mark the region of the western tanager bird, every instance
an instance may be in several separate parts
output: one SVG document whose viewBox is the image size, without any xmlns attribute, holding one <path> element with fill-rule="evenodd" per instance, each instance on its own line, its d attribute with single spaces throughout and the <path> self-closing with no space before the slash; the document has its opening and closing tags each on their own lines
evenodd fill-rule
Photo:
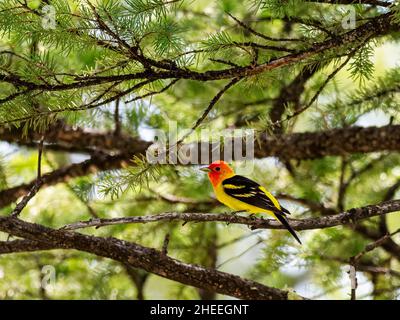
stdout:
<svg viewBox="0 0 400 320">
<path fill-rule="evenodd" d="M 230 208 L 237 211 L 245 211 L 253 214 L 262 213 L 266 213 L 270 215 L 281 222 L 297 241 L 301 244 L 301 242 L 297 235 L 286 219 L 286 214 L 291 214 L 288 210 L 281 206 L 277 199 L 261 185 L 254 181 L 240 175 L 236 175 L 231 167 L 225 161 L 219 160 L 212 163 L 207 167 L 200 168 L 204 171 L 208 172 L 208 176 L 214 190 L 217 199 Z"/>
</svg>

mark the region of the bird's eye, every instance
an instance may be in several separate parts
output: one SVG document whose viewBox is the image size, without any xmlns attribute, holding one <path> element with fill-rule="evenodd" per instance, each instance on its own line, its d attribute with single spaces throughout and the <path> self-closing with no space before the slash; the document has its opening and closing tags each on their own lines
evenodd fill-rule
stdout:
<svg viewBox="0 0 400 320">
<path fill-rule="evenodd" d="M 220 171 L 220 167 L 216 167 L 215 171 L 216 169 L 216 171 Z"/>
</svg>

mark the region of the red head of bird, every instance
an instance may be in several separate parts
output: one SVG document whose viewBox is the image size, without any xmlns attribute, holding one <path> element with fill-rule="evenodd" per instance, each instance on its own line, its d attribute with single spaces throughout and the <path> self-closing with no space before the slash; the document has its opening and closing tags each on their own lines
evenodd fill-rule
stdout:
<svg viewBox="0 0 400 320">
<path fill-rule="evenodd" d="M 226 162 L 221 160 L 218 160 L 212 163 L 207 167 L 202 168 L 201 170 L 208 172 L 208 176 L 210 181 L 214 187 L 215 187 L 221 183 L 222 181 L 235 175 L 235 174 L 233 170 Z"/>
</svg>

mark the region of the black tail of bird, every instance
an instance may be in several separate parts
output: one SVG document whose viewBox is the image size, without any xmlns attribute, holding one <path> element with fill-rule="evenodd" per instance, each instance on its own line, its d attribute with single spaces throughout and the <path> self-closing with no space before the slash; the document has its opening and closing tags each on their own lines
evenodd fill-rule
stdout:
<svg viewBox="0 0 400 320">
<path fill-rule="evenodd" d="M 277 218 L 286 228 L 299 243 L 302 244 L 302 243 L 297 235 L 286 219 L 282 214 L 275 214 L 275 215 Z"/>
</svg>

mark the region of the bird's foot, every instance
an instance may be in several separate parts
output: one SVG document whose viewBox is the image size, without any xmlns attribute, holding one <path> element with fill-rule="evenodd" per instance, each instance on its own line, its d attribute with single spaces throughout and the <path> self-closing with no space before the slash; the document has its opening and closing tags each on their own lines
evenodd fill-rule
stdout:
<svg viewBox="0 0 400 320">
<path fill-rule="evenodd" d="M 253 225 L 249 225 L 251 224 L 247 225 L 248 228 L 253 231 L 253 230 L 257 229 L 257 226 Z"/>
<path fill-rule="evenodd" d="M 253 213 L 248 216 L 251 219 L 249 220 L 255 221 L 261 219 L 259 220 L 264 220 L 264 217 L 262 216 L 256 216 L 257 214 L 255 213 Z M 249 229 L 253 230 L 257 229 L 257 226 L 254 224 L 249 224 L 248 227 Z"/>
<path fill-rule="evenodd" d="M 233 211 L 229 213 L 226 213 L 231 215 L 231 217 L 236 217 L 238 213 L 245 212 L 245 210 L 241 210 L 237 211 Z M 227 220 L 226 225 L 228 225 L 232 222 L 230 221 L 228 221 Z"/>
</svg>

